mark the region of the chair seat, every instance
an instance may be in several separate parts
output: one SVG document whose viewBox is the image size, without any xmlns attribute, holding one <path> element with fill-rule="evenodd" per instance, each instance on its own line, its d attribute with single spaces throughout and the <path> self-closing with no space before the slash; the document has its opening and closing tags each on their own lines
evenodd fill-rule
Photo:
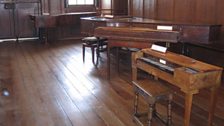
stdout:
<svg viewBox="0 0 224 126">
<path fill-rule="evenodd" d="M 97 37 L 86 37 L 81 40 L 83 41 L 87 44 L 89 45 L 97 43 L 98 39 Z"/>
<path fill-rule="evenodd" d="M 98 40 L 97 37 L 86 37 L 81 40 L 83 41 L 97 41 Z"/>
</svg>

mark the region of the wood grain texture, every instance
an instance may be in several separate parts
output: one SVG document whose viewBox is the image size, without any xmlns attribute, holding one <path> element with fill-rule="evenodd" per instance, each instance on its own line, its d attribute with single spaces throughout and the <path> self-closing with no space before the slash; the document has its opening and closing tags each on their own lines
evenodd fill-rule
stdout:
<svg viewBox="0 0 224 126">
<path fill-rule="evenodd" d="M 132 15 L 135 17 L 143 17 L 143 0 L 133 0 L 132 3 L 133 5 L 132 12 L 133 10 Z"/>
<path fill-rule="evenodd" d="M 106 81 L 106 54 L 102 52 L 98 69 L 91 63 L 91 54 L 90 50 L 87 50 L 85 63 L 82 62 L 82 55 L 81 40 L 79 41 L 62 41 L 58 43 L 53 43 L 49 46 L 43 45 L 35 41 L 19 42 L 16 46 L 14 42 L 4 43 L 0 43 L 0 77 L 1 79 L 0 86 L 6 87 L 10 92 L 10 97 L 6 97 L 0 96 L 0 124 L 4 126 L 35 126 L 72 126 L 76 125 L 81 126 L 104 126 L 108 125 L 113 126 L 137 126 L 132 120 L 134 95 L 131 83 L 130 62 L 130 55 L 124 54 L 120 61 L 120 72 L 119 74 L 114 70 L 116 67 L 114 62 L 112 62 L 111 69 L 111 81 Z M 206 125 L 207 115 L 207 105 L 210 102 L 205 100 L 209 95 L 209 91 L 205 90 L 193 99 L 193 111 L 191 121 L 191 126 Z M 183 102 L 184 98 L 182 94 L 178 92 L 174 95 L 173 114 L 173 122 L 175 126 L 179 126 L 182 124 L 183 120 L 184 103 Z M 218 94 L 217 107 L 216 106 L 214 125 L 221 126 L 224 122 L 224 111 L 223 107 L 224 103 L 223 84 Z M 166 112 L 166 106 L 162 104 L 158 104 L 158 111 Z M 154 126 L 162 126 L 163 124 L 156 120 Z M 144 104 L 140 108 L 140 110 L 146 110 L 147 106 Z M 141 104 L 144 103 L 141 99 Z"/>
<path fill-rule="evenodd" d="M 216 6 L 216 0 L 197 0 L 195 4 L 196 4 L 195 17 L 195 22 L 203 22 L 212 23 L 216 23 L 216 13 L 217 15 L 216 11 L 217 7 L 216 9 L 217 4 Z"/>
<path fill-rule="evenodd" d="M 156 12 L 157 14 L 156 19 L 167 20 L 173 20 L 174 16 L 174 1 L 176 0 L 168 0 L 170 1 L 164 0 L 157 0 Z"/>
<path fill-rule="evenodd" d="M 155 19 L 156 17 L 156 0 L 145 0 L 144 3 L 143 7 L 144 6 L 143 10 L 144 8 L 143 13 L 144 11 L 144 16 L 142 17 L 146 18 Z"/>
<path fill-rule="evenodd" d="M 195 0 L 175 0 L 175 5 L 173 6 L 175 6 L 174 10 L 175 8 L 174 12 L 175 12 L 174 16 L 174 20 L 176 21 L 185 22 L 193 22 L 195 19 Z"/>
</svg>

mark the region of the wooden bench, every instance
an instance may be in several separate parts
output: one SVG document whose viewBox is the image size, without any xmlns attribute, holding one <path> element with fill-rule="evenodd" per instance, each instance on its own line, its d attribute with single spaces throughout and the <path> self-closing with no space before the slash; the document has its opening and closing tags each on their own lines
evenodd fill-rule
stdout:
<svg viewBox="0 0 224 126">
<path fill-rule="evenodd" d="M 134 93 L 135 93 L 134 108 L 134 121 L 142 126 L 143 126 L 143 124 L 140 120 L 140 116 L 141 117 L 145 115 L 148 115 L 148 119 L 147 117 L 148 122 L 148 126 L 151 126 L 152 122 L 152 118 L 155 116 L 159 118 L 162 122 L 169 126 L 170 126 L 172 121 L 171 116 L 171 110 L 172 94 L 169 88 L 164 85 L 163 83 L 158 80 L 150 79 L 143 79 L 145 80 L 141 80 L 133 81 Z M 164 100 L 168 101 L 167 112 L 167 117 L 165 120 L 161 118 L 161 116 L 157 112 L 155 108 L 156 104 L 159 100 Z M 149 106 L 149 109 L 147 113 L 145 114 L 141 113 L 141 115 L 138 111 L 138 108 L 139 94 L 142 96 Z"/>
</svg>

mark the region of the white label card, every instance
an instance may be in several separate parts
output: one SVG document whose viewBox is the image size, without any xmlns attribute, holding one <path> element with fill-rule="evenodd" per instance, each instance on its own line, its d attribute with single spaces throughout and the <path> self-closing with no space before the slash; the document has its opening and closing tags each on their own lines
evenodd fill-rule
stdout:
<svg viewBox="0 0 224 126">
<path fill-rule="evenodd" d="M 166 64 L 166 61 L 162 59 L 159 59 L 159 62 L 163 64 Z"/>
<path fill-rule="evenodd" d="M 157 28 L 157 30 L 165 30 L 172 31 L 173 30 L 173 26 L 164 26 L 158 25 Z"/>
<path fill-rule="evenodd" d="M 166 53 L 167 48 L 165 47 L 153 44 L 151 47 L 151 49 L 159 52 Z"/>
</svg>

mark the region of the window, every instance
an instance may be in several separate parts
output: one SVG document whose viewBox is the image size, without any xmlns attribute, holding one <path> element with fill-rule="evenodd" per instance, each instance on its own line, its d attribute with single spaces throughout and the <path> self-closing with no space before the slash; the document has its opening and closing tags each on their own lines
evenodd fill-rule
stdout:
<svg viewBox="0 0 224 126">
<path fill-rule="evenodd" d="M 94 4 L 94 0 L 68 0 L 68 5 L 93 5 Z"/>
</svg>

